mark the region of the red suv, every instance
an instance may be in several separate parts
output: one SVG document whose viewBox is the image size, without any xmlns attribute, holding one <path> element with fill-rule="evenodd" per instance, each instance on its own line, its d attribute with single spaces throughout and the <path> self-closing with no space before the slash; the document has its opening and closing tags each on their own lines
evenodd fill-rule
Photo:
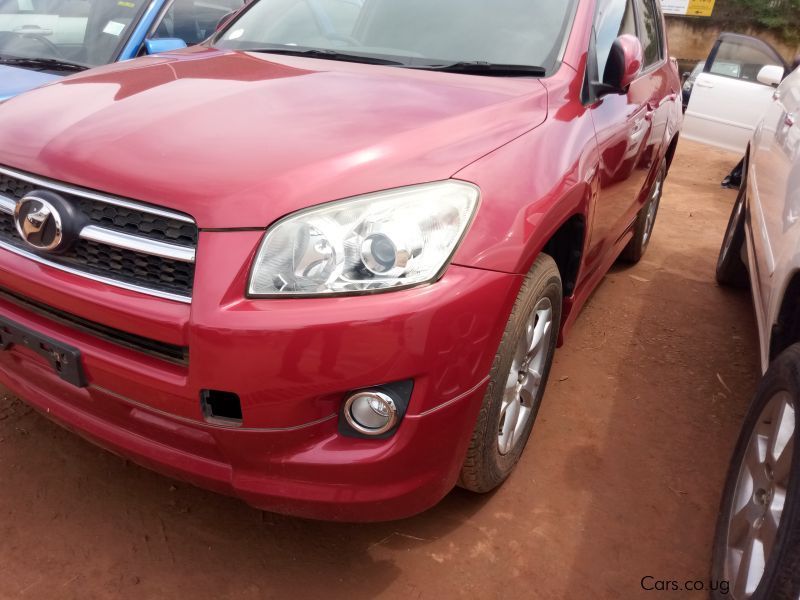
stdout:
<svg viewBox="0 0 800 600">
<path fill-rule="evenodd" d="M 478 493 L 493 489 L 509 476 L 531 434 L 556 345 L 591 292 L 619 256 L 636 262 L 647 248 L 681 122 L 680 79 L 669 58 L 657 0 L 436 0 L 261 0 L 245 7 L 202 46 L 89 71 L 7 101 L 0 108 L 0 341 L 0 382 L 54 420 L 143 465 L 242 499 L 260 508 L 316 518 L 361 521 L 403 518 L 438 502 L 457 483 Z"/>
</svg>

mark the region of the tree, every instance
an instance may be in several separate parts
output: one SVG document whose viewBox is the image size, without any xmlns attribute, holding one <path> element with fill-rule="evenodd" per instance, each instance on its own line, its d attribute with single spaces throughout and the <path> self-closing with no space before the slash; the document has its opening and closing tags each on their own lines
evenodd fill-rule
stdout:
<svg viewBox="0 0 800 600">
<path fill-rule="evenodd" d="M 715 19 L 727 22 L 744 25 L 752 25 L 771 30 L 780 35 L 787 41 L 795 43 L 800 42 L 800 0 L 717 0 L 715 10 Z"/>
</svg>

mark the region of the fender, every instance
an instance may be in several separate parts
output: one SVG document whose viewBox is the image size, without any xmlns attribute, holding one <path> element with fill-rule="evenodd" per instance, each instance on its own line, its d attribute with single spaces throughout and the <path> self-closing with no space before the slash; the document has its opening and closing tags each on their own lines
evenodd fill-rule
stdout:
<svg viewBox="0 0 800 600">
<path fill-rule="evenodd" d="M 589 112 L 580 102 L 581 78 L 575 69 L 565 63 L 548 82 L 548 116 L 544 123 L 460 170 L 452 177 L 474 183 L 481 188 L 481 218 L 476 218 L 473 226 L 454 257 L 454 264 L 517 274 L 526 274 L 538 254 L 562 225 L 575 215 L 583 215 L 587 228 L 591 226 L 594 195 L 597 185 L 599 159 L 594 128 Z"/>
</svg>

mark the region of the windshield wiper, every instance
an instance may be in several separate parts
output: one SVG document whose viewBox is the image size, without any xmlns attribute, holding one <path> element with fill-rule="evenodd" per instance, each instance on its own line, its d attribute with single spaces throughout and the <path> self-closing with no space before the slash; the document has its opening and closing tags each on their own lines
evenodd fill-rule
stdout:
<svg viewBox="0 0 800 600">
<path fill-rule="evenodd" d="M 56 70 L 80 72 L 89 69 L 87 66 L 58 59 L 47 58 L 21 57 L 0 57 L 0 65 L 4 65 L 24 67 L 39 68 Z"/>
<path fill-rule="evenodd" d="M 325 49 L 310 49 L 270 48 L 246 49 L 245 47 L 244 51 L 285 55 L 310 57 L 331 60 L 369 64 L 384 65 L 405 66 L 401 62 L 370 56 L 354 54 L 344 53 L 338 51 Z"/>
<path fill-rule="evenodd" d="M 540 77 L 545 76 L 547 72 L 545 68 L 539 66 L 527 65 L 500 64 L 481 61 L 462 61 L 449 64 L 437 65 L 423 65 L 419 66 L 415 65 L 408 67 L 410 68 L 435 71 L 501 77 Z"/>
</svg>

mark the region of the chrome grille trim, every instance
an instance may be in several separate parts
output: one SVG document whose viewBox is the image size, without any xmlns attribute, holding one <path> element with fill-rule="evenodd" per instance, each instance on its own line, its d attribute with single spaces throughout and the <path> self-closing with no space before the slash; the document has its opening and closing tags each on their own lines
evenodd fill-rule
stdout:
<svg viewBox="0 0 800 600">
<path fill-rule="evenodd" d="M 81 238 L 94 241 L 113 246 L 187 263 L 195 263 L 195 248 L 176 245 L 119 232 L 93 225 L 84 227 L 79 234 Z"/>
<path fill-rule="evenodd" d="M 162 209 L 146 204 L 122 199 L 114 196 L 97 193 L 46 179 L 39 178 L 0 166 L 0 173 L 40 186 L 59 192 L 82 197 L 95 201 L 114 205 L 188 223 L 195 224 L 194 220 L 190 217 L 181 213 Z"/>
<path fill-rule="evenodd" d="M 10 198 L 4 195 L 0 194 L 0 212 L 13 215 L 15 210 L 16 202 L 13 198 Z"/>
<path fill-rule="evenodd" d="M 79 232 L 79 237 L 108 245 L 187 263 L 194 263 L 196 252 L 194 248 L 172 244 L 156 240 L 152 240 L 139 236 L 128 234 L 94 225 L 87 225 Z M 0 213 L 14 215 L 16 200 L 0 194 Z"/>
<path fill-rule="evenodd" d="M 38 255 L 31 253 L 0 240 L 0 248 L 36 262 L 65 272 L 112 286 L 140 293 L 173 301 L 190 304 L 192 300 L 190 296 L 185 296 L 162 291 L 151 288 L 144 287 L 101 276 L 50 261 Z"/>
</svg>

